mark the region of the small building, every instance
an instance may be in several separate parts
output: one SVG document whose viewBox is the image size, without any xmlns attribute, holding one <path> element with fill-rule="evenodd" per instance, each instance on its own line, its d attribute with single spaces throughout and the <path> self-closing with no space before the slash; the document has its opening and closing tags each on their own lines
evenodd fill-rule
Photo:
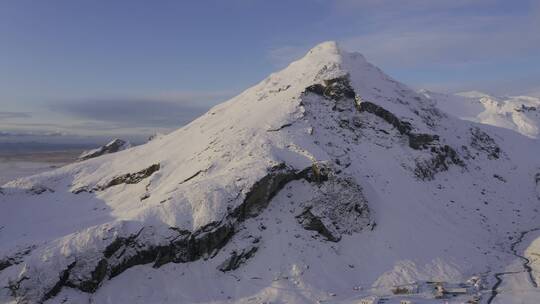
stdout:
<svg viewBox="0 0 540 304">
<path fill-rule="evenodd" d="M 458 295 L 467 294 L 468 292 L 467 288 L 448 288 L 446 291 L 447 294 L 454 295 Z"/>
<path fill-rule="evenodd" d="M 445 288 L 442 283 L 436 283 L 435 286 L 434 296 L 439 299 L 444 298 L 448 296 L 455 296 L 468 294 L 468 292 L 467 288 L 462 287 L 450 288 Z"/>
<path fill-rule="evenodd" d="M 419 292 L 419 285 L 415 283 L 413 283 L 411 284 L 401 285 L 397 286 L 392 289 L 392 293 L 396 295 L 411 294 L 415 294 Z"/>
<path fill-rule="evenodd" d="M 443 283 L 436 283 L 435 285 L 435 289 L 434 294 L 435 298 L 440 299 L 445 297 L 446 291 L 442 284 Z"/>
<path fill-rule="evenodd" d="M 414 303 L 410 300 L 402 300 L 401 299 L 400 304 L 412 304 Z"/>
<path fill-rule="evenodd" d="M 379 304 L 379 298 L 372 296 L 368 297 L 367 297 L 360 300 L 359 304 Z"/>
</svg>

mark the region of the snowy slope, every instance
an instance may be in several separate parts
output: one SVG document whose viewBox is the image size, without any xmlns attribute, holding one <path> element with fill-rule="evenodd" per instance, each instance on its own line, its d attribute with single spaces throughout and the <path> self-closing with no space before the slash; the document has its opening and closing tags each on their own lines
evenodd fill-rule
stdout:
<svg viewBox="0 0 540 304">
<path fill-rule="evenodd" d="M 341 51 L 333 41 L 318 45 L 304 57 L 232 99 L 217 106 L 183 128 L 136 147 L 4 184 L 0 196 L 0 286 L 0 303 L 261 303 L 310 303 L 327 300 L 349 304 L 367 295 L 389 295 L 400 284 L 438 280 L 457 284 L 477 275 L 485 281 L 485 288 L 475 291 L 486 296 L 495 282 L 494 274 L 516 259 L 510 247 L 521 232 L 538 227 L 538 196 L 535 176 L 540 172 L 539 147 L 537 141 L 511 131 L 458 119 L 437 109 L 435 100 L 415 92 L 384 74 L 359 54 Z M 417 301 L 438 301 L 427 295 L 419 295 Z"/>
<path fill-rule="evenodd" d="M 422 90 L 420 93 L 429 98 L 437 101 L 439 108 L 448 113 L 463 119 L 496 126 L 513 130 L 531 138 L 538 138 L 540 133 L 540 98 L 528 96 L 515 96 L 497 97 L 476 91 L 453 94 L 446 94 L 438 93 Z"/>
</svg>

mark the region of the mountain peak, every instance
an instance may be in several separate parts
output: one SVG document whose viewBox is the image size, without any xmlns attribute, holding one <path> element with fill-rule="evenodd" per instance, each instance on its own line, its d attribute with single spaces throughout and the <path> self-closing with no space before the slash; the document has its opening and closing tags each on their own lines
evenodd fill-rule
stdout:
<svg viewBox="0 0 540 304">
<path fill-rule="evenodd" d="M 335 66 L 345 70 L 352 68 L 355 63 L 366 64 L 367 62 L 363 55 L 357 52 L 348 52 L 342 49 L 336 41 L 327 41 L 320 43 L 309 50 L 304 57 L 297 61 L 298 62 L 313 64 L 324 64 L 328 66 Z"/>
<path fill-rule="evenodd" d="M 308 53 L 308 55 L 320 54 L 329 55 L 327 54 L 334 55 L 339 55 L 341 52 L 340 48 L 337 42 L 335 41 L 327 41 L 320 43 L 311 49 Z"/>
</svg>

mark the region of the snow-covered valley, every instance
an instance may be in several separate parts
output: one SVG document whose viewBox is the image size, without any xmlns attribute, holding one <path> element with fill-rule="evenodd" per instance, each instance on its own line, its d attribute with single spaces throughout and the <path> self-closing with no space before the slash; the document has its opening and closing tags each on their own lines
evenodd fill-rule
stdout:
<svg viewBox="0 0 540 304">
<path fill-rule="evenodd" d="M 332 41 L 315 46 L 306 56 L 226 102 L 215 107 L 185 127 L 141 145 L 71 164 L 55 170 L 9 182 L 0 186 L 0 303 L 363 303 L 468 303 L 540 303 L 536 280 L 540 275 L 539 249 L 540 147 L 537 140 L 537 114 L 520 111 L 519 102 L 535 113 L 538 100 L 517 98 L 492 111 L 484 97 L 459 97 L 423 91 L 418 93 L 388 76 L 358 53 L 344 52 Z M 498 282 L 497 277 L 502 272 L 513 272 Z"/>
</svg>

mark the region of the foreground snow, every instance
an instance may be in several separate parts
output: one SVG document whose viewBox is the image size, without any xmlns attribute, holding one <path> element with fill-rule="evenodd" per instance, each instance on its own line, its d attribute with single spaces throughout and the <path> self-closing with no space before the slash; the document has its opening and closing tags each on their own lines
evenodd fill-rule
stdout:
<svg viewBox="0 0 540 304">
<path fill-rule="evenodd" d="M 0 302 L 95 303 L 294 303 L 333 302 L 354 303 L 367 296 L 384 296 L 390 302 L 409 297 L 419 302 L 438 302 L 430 292 L 394 297 L 392 290 L 404 284 L 438 281 L 459 286 L 475 275 L 481 277 L 482 286 L 452 300 L 463 302 L 479 295 L 486 302 L 496 281 L 494 276 L 514 263 L 513 241 L 524 231 L 538 228 L 538 175 L 540 166 L 538 141 L 512 131 L 462 120 L 438 110 L 436 100 L 410 90 L 366 61 L 360 54 L 343 52 L 331 41 L 315 47 L 305 57 L 234 98 L 214 108 L 185 127 L 137 147 L 70 165 L 60 169 L 5 184 L 0 195 L 0 266 Z"/>
</svg>

